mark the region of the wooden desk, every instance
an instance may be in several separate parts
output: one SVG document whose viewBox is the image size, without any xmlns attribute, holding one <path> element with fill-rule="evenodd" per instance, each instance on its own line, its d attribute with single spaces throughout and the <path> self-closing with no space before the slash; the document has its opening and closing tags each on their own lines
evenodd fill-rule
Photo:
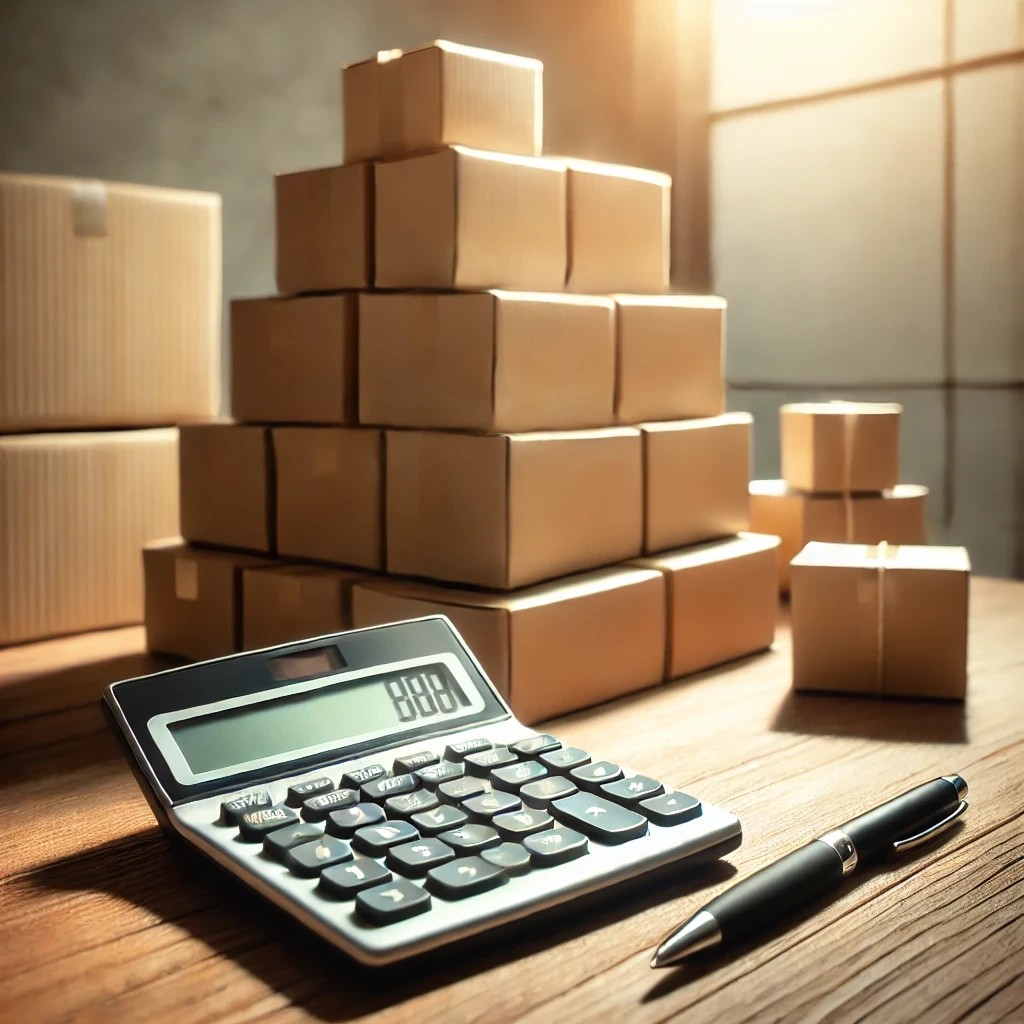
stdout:
<svg viewBox="0 0 1024 1024">
<path fill-rule="evenodd" d="M 566 914 L 563 925 L 508 948 L 491 947 L 420 974 L 400 972 L 383 983 L 223 883 L 214 870 L 187 860 L 163 838 L 96 712 L 47 712 L 52 696 L 67 692 L 68 668 L 56 673 L 56 683 L 13 683 L 0 689 L 0 712 L 10 720 L 0 728 L 0 1019 L 7 1021 L 268 1021 L 373 1019 L 387 1021 L 659 1021 L 684 1016 L 686 1021 L 808 1020 L 851 1021 L 1024 1020 L 1024 584 L 978 579 L 972 593 L 970 696 L 965 707 L 789 694 L 789 638 L 784 628 L 773 653 L 553 723 L 556 734 L 730 808 L 744 821 L 745 843 L 723 866 L 659 892 L 644 892 L 585 915 Z M 765 942 L 671 971 L 651 972 L 650 949 L 667 931 L 736 874 L 760 867 L 787 849 L 917 783 L 956 770 L 969 780 L 971 809 L 950 838 L 889 870 L 866 872 L 837 899 Z M 83 672 L 92 686 L 145 659 L 137 630 L 92 639 L 110 649 Z M 0 652 L 0 674 L 13 675 L 11 652 Z"/>
</svg>

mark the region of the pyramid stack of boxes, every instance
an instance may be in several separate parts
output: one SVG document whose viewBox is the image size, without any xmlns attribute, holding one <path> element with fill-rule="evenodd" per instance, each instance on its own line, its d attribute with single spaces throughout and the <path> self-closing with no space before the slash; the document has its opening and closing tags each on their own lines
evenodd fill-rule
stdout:
<svg viewBox="0 0 1024 1024">
<path fill-rule="evenodd" d="M 199 658 L 435 613 L 448 614 L 522 721 L 532 722 L 650 686 L 770 646 L 777 598 L 776 538 L 747 533 L 751 416 L 724 413 L 723 360 L 725 302 L 715 298 L 668 295 L 670 178 L 647 170 L 541 157 L 541 63 L 441 42 L 387 54 L 342 69 L 346 164 L 277 177 L 277 283 L 283 296 L 232 303 L 234 422 L 183 430 L 181 448 L 182 532 L 188 543 L 150 548 L 145 555 L 149 636 L 153 649 Z"/>
</svg>

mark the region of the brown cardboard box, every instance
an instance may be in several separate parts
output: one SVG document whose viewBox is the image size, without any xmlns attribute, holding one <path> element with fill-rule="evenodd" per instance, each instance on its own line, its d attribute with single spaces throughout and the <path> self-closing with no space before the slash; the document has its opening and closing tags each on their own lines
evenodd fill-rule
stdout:
<svg viewBox="0 0 1024 1024">
<path fill-rule="evenodd" d="M 285 294 L 367 288 L 373 284 L 373 164 L 352 164 L 277 175 L 275 185 L 276 207 L 276 278 L 279 291 Z"/>
<path fill-rule="evenodd" d="M 724 368 L 726 301 L 712 296 L 666 295 L 662 296 L 616 295 L 618 381 L 616 401 L 616 418 L 621 424 L 715 416 L 725 412 Z"/>
<path fill-rule="evenodd" d="M 481 435 L 429 432 L 387 432 L 387 571 L 507 590 L 634 557 L 641 552 L 643 526 L 641 446 L 639 431 L 627 428 L 575 432 Z"/>
<path fill-rule="evenodd" d="M 357 411 L 357 294 L 304 296 L 290 299 L 268 298 L 235 300 L 231 304 L 232 411 L 236 421 L 254 423 L 296 422 L 319 423 L 356 423 Z"/>
<path fill-rule="evenodd" d="M 181 427 L 180 460 L 181 534 L 187 541 L 272 553 L 274 549 L 274 486 L 269 431 L 264 427 L 219 422 Z"/>
<path fill-rule="evenodd" d="M 278 550 L 281 555 L 331 562 L 371 569 L 383 569 L 383 439 L 381 431 L 361 428 L 290 427 L 273 429 L 273 438 L 277 475 L 277 530 Z"/>
<path fill-rule="evenodd" d="M 617 566 L 505 594 L 491 594 L 397 580 L 365 581 L 353 587 L 353 623 L 358 628 L 440 613 L 448 616 L 520 720 L 527 725 L 655 685 L 662 680 L 665 640 L 664 583 L 659 572 L 632 567 Z"/>
<path fill-rule="evenodd" d="M 457 144 L 501 152 L 533 156 L 541 153 L 543 116 L 542 93 L 543 66 L 541 61 L 437 40 L 413 49 L 380 51 L 374 58 L 342 66 L 345 162 L 397 156 Z"/>
<path fill-rule="evenodd" d="M 148 650 L 196 660 L 206 660 L 241 651 L 242 591 L 241 576 L 243 569 L 272 564 L 257 556 L 192 547 L 175 540 L 147 547 L 143 552 L 145 584 L 145 616 Z"/>
<path fill-rule="evenodd" d="M 967 684 L 967 642 L 970 563 L 965 548 L 811 543 L 791 563 L 791 606 L 794 688 L 912 697 L 964 698 Z"/>
<path fill-rule="evenodd" d="M 614 305 L 609 298 L 495 291 L 469 294 L 366 293 L 360 296 L 359 388 L 360 422 L 394 426 L 502 431 L 554 430 L 606 426 L 612 422 L 615 381 Z"/>
<path fill-rule="evenodd" d="M 242 576 L 242 650 L 253 650 L 342 631 L 352 628 L 351 593 L 353 583 L 366 577 L 362 574 L 311 566 L 274 565 L 262 568 L 243 569 Z"/>
<path fill-rule="evenodd" d="M 782 476 L 790 486 L 804 491 L 825 493 L 876 492 L 894 488 L 899 480 L 899 432 L 902 407 L 894 403 L 827 402 L 790 404 L 780 407 L 780 431 Z"/>
<path fill-rule="evenodd" d="M 607 292 L 612 291 L 659 292 L 669 288 L 670 243 L 671 176 L 659 172 L 630 167 L 571 159 L 567 161 L 568 214 L 569 234 L 568 287 L 574 291 Z"/>
<path fill-rule="evenodd" d="M 748 492 L 752 417 L 747 413 L 729 413 L 712 418 L 643 424 L 645 509 L 644 552 L 650 553 L 734 534 L 750 528 Z"/>
<path fill-rule="evenodd" d="M 668 639 L 665 673 L 667 679 L 683 676 L 769 647 L 773 643 L 777 605 L 777 538 L 743 532 L 738 536 L 686 548 L 639 560 L 633 564 L 662 571 L 666 577 L 668 610 Z"/>
<path fill-rule="evenodd" d="M 221 197 L 214 194 L 45 176 L 0 173 L 0 432 L 50 430 L 67 427 L 156 425 L 207 419 L 217 414 L 220 397 Z"/>
<path fill-rule="evenodd" d="M 553 291 L 564 288 L 566 269 L 566 167 L 558 161 L 504 155 L 452 146 L 433 154 L 376 164 L 376 286 L 382 288 L 430 288 L 468 290 L 494 288 Z"/>
<path fill-rule="evenodd" d="M 143 614 L 143 591 L 139 550 L 144 543 L 178 533 L 177 429 L 167 428 L 138 431 L 0 436 L 0 646 L 51 636 L 141 622 Z"/>
<path fill-rule="evenodd" d="M 788 488 L 784 480 L 762 480 L 750 482 L 750 507 L 751 527 L 755 532 L 779 535 L 780 591 L 789 592 L 790 561 L 809 541 L 867 544 L 876 544 L 886 541 L 897 544 L 922 545 L 926 543 L 925 506 L 928 488 L 916 485 L 900 485 L 878 494 L 826 495 L 809 494 Z"/>
</svg>

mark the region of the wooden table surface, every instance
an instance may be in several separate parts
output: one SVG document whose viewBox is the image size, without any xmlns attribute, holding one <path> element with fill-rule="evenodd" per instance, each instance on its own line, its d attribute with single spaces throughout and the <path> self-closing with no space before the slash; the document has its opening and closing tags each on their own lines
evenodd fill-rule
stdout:
<svg viewBox="0 0 1024 1024">
<path fill-rule="evenodd" d="M 222 880 L 212 868 L 185 858 L 165 840 L 92 704 L 103 682 L 157 666 L 142 651 L 141 630 L 123 630 L 0 654 L 0 1021 L 352 1021 L 598 1021 L 880 1021 L 1024 1021 L 1024 583 L 976 579 L 972 591 L 969 699 L 964 706 L 790 694 L 789 637 L 782 627 L 774 652 L 563 719 L 550 727 L 561 737 L 737 812 L 744 826 L 744 845 L 721 865 L 657 891 L 645 890 L 581 915 L 570 911 L 541 934 L 459 955 L 426 971 L 400 970 L 382 982 Z M 759 944 L 712 955 L 676 970 L 654 972 L 647 967 L 652 947 L 666 931 L 733 879 L 903 789 L 953 771 L 969 781 L 971 809 L 947 839 L 887 868 L 858 872 L 840 896 Z"/>
</svg>

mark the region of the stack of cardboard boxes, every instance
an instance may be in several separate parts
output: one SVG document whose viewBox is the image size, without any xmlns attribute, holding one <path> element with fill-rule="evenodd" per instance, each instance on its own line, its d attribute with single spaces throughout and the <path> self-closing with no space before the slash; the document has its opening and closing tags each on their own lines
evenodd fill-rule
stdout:
<svg viewBox="0 0 1024 1024">
<path fill-rule="evenodd" d="M 522 720 L 531 722 L 661 682 L 771 645 L 774 630 L 777 538 L 747 534 L 751 417 L 723 412 L 724 301 L 668 294 L 670 178 L 647 170 L 541 157 L 541 65 L 537 61 L 438 42 L 415 50 L 386 53 L 343 69 L 346 164 L 277 178 L 277 280 L 282 296 L 232 303 L 234 423 L 187 428 L 181 444 L 182 532 L 189 546 L 147 550 L 147 614 L 153 648 L 203 658 L 325 632 L 441 612 L 450 617 Z"/>
</svg>

